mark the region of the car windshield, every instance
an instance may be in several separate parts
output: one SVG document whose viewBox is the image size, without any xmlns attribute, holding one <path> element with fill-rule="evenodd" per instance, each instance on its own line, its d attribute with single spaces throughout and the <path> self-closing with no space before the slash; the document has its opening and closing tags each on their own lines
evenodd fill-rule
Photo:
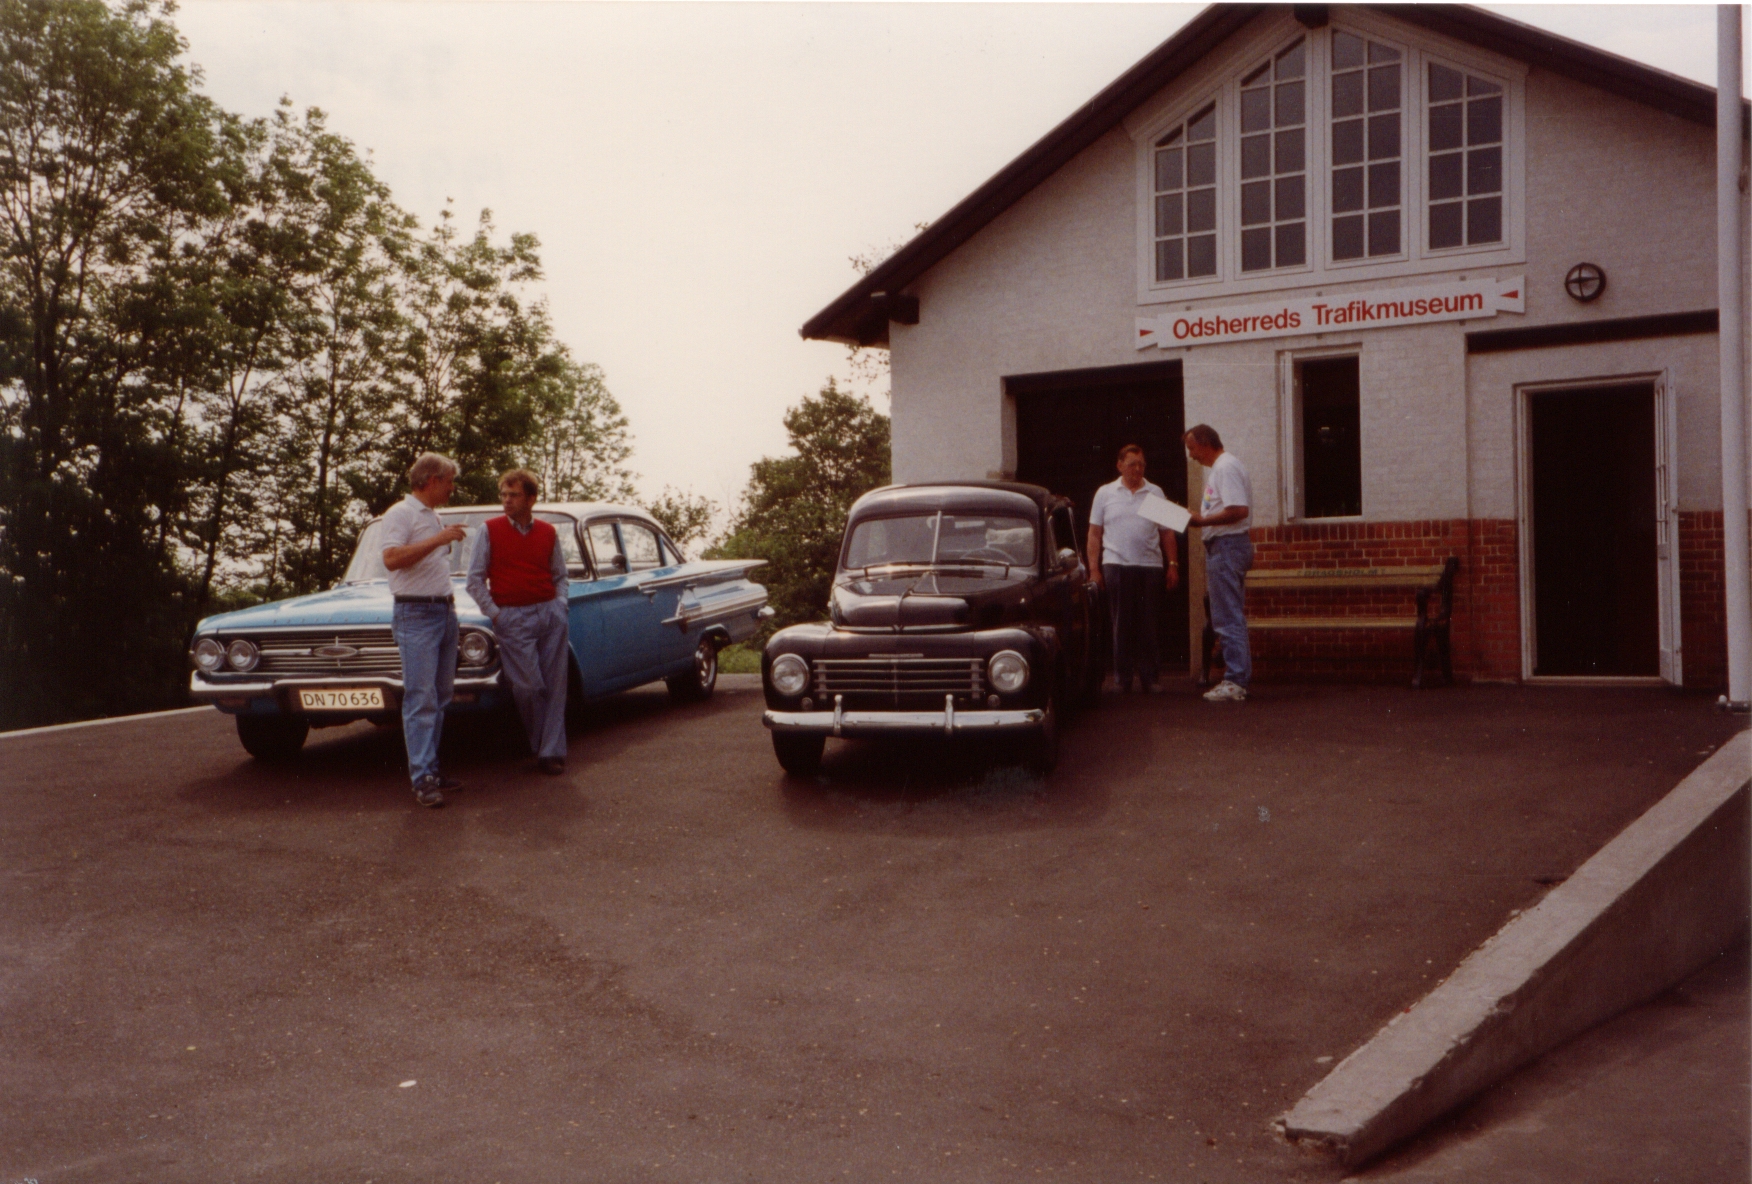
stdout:
<svg viewBox="0 0 1752 1184">
<path fill-rule="evenodd" d="M 361 534 L 352 559 L 343 578 L 344 584 L 388 579 L 388 572 L 382 561 L 381 520 L 372 520 Z M 468 534 L 461 544 L 449 546 L 451 575 L 466 575 L 475 540 L 483 533 L 484 522 L 498 515 L 498 511 L 441 513 L 441 518 L 446 525 L 462 525 L 468 528 Z M 574 567 L 582 564 L 574 521 L 569 515 L 553 512 L 536 511 L 535 516 L 555 525 L 567 564 Z"/>
<path fill-rule="evenodd" d="M 1037 553 L 1034 524 L 1017 516 L 939 512 L 928 514 L 867 519 L 854 525 L 846 549 L 845 570 L 857 570 L 888 565 L 910 565 L 1001 564 L 1007 567 L 1032 568 Z"/>
</svg>

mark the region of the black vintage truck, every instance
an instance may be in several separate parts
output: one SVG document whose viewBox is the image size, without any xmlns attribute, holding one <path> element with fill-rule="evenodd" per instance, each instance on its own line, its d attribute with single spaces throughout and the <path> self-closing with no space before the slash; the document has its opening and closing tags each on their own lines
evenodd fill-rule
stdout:
<svg viewBox="0 0 1752 1184">
<path fill-rule="evenodd" d="M 1025 744 L 1029 764 L 1044 772 L 1057 762 L 1060 718 L 1073 705 L 1094 698 L 1104 672 L 1104 611 L 1083 559 L 1071 502 L 1037 486 L 1002 481 L 887 486 L 864 495 L 850 511 L 832 588 L 828 622 L 790 627 L 774 635 L 762 653 L 765 717 L 782 768 L 797 776 L 815 772 L 828 739 L 1013 733 Z"/>
</svg>

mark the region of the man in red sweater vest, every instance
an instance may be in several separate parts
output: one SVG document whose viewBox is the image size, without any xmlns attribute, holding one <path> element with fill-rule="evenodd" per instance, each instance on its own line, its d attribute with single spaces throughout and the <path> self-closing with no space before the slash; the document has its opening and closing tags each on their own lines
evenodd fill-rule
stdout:
<svg viewBox="0 0 1752 1184">
<path fill-rule="evenodd" d="M 470 559 L 467 590 L 478 606 L 493 621 L 502 665 L 531 745 L 543 773 L 563 773 L 567 748 L 565 720 L 568 674 L 568 576 L 562 546 L 555 526 L 532 516 L 540 483 L 527 469 L 512 469 L 500 477 L 499 490 L 505 515 L 491 519 L 479 530 Z"/>
</svg>

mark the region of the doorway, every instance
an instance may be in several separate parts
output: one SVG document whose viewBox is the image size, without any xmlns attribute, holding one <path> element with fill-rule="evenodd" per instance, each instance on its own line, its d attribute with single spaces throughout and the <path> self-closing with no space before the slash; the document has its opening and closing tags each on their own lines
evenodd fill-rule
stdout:
<svg viewBox="0 0 1752 1184">
<path fill-rule="evenodd" d="M 1659 515 L 1656 383 L 1640 383 L 1529 392 L 1527 404 L 1527 555 L 1531 609 L 1528 672 L 1535 677 L 1658 677 L 1662 675 L 1662 607 L 1657 519 Z"/>
<path fill-rule="evenodd" d="M 1016 480 L 1043 486 L 1075 501 L 1079 551 L 1086 553 L 1086 528 L 1096 489 L 1117 478 L 1116 460 L 1119 447 L 1132 442 L 1146 450 L 1147 479 L 1161 487 L 1169 501 L 1186 504 L 1187 467 L 1183 443 L 1184 413 L 1180 364 L 1174 362 L 1008 377 L 1004 389 L 1014 399 L 1016 432 Z M 1186 664 L 1190 657 L 1188 580 L 1165 598 L 1158 630 L 1164 669 Z M 1185 535 L 1176 536 L 1183 573 L 1187 572 Z"/>
</svg>

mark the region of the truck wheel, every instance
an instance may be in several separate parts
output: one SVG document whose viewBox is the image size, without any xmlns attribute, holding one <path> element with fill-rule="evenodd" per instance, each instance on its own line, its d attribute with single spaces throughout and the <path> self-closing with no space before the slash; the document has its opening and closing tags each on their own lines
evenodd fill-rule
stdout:
<svg viewBox="0 0 1752 1184">
<path fill-rule="evenodd" d="M 281 716 L 260 716 L 238 715 L 235 720 L 241 744 L 252 757 L 265 763 L 283 763 L 296 758 L 304 744 L 309 728 L 308 722 L 301 718 Z"/>
<path fill-rule="evenodd" d="M 801 777 L 813 775 L 818 771 L 825 744 L 825 737 L 806 735 L 785 735 L 774 732 L 772 739 L 776 758 L 787 774 Z"/>
<path fill-rule="evenodd" d="M 686 672 L 668 678 L 666 682 L 671 698 L 677 702 L 689 702 L 705 700 L 713 693 L 718 672 L 717 648 L 712 638 L 702 637 L 695 651 L 690 669 Z"/>
</svg>

